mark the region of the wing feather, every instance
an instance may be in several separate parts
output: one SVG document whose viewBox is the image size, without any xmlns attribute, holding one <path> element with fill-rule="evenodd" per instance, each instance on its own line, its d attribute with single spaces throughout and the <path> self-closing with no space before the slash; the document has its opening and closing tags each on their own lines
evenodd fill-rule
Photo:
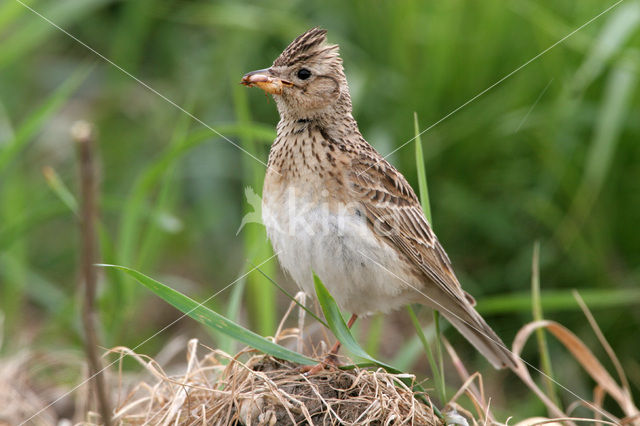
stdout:
<svg viewBox="0 0 640 426">
<path fill-rule="evenodd" d="M 516 364 L 511 353 L 498 336 L 474 309 L 475 300 L 462 289 L 453 271 L 449 258 L 433 232 L 423 212 L 416 196 L 404 177 L 372 148 L 352 157 L 349 179 L 353 197 L 360 201 L 368 220 L 381 237 L 406 256 L 410 264 L 430 282 L 425 282 L 422 290 L 434 307 L 441 310 L 443 314 L 497 369 L 507 366 L 516 369 Z"/>
<path fill-rule="evenodd" d="M 406 256 L 428 278 L 456 299 L 468 299 L 453 271 L 449 258 L 433 232 L 422 210 L 416 194 L 403 176 L 388 162 L 374 152 L 365 152 L 352 158 L 349 176 L 350 187 L 356 199 L 362 203 L 369 221 L 379 235 Z"/>
</svg>

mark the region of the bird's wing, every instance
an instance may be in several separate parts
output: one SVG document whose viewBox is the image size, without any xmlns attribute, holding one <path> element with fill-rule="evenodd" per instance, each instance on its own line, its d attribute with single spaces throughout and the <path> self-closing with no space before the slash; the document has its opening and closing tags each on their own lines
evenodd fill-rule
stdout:
<svg viewBox="0 0 640 426">
<path fill-rule="evenodd" d="M 456 299 L 466 299 L 472 306 L 475 302 L 472 297 L 463 291 L 453 271 L 449 258 L 433 232 L 423 212 L 415 193 L 404 177 L 390 164 L 376 152 L 372 150 L 358 154 L 352 158 L 348 179 L 353 196 L 360 201 L 366 211 L 367 218 L 375 232 L 410 259 L 432 282 Z"/>
</svg>

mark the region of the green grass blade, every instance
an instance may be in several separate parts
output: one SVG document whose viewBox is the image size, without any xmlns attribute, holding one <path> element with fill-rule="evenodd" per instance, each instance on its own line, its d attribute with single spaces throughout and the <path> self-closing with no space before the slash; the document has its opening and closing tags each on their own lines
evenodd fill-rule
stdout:
<svg viewBox="0 0 640 426">
<path fill-rule="evenodd" d="M 0 229 L 0 252 L 5 251 L 22 238 L 26 238 L 32 230 L 49 223 L 68 214 L 68 207 L 63 206 L 56 202 L 44 205 L 33 206 L 29 211 L 23 211 L 21 216 L 17 218 L 13 223 L 4 224 Z"/>
<path fill-rule="evenodd" d="M 365 350 L 373 356 L 376 357 L 379 352 L 379 350 L 383 337 L 383 332 L 384 318 L 382 314 L 376 314 L 371 320 L 368 332 L 367 339 L 365 346 Z"/>
<path fill-rule="evenodd" d="M 0 145 L 0 172 L 11 163 L 26 145 L 43 127 L 47 120 L 61 108 L 65 102 L 84 81 L 91 71 L 92 67 L 84 67 L 73 74 L 66 80 L 36 109 L 27 118 L 20 126 L 17 130 L 12 140 L 7 144 Z"/>
<path fill-rule="evenodd" d="M 246 286 L 246 277 L 241 277 L 233 286 L 230 290 L 230 294 L 228 300 L 223 304 L 226 305 L 225 317 L 232 321 L 237 322 L 242 303 L 242 298 L 244 294 Z M 228 335 L 220 332 L 218 330 L 209 328 L 209 330 L 214 338 L 217 345 L 217 348 L 228 354 L 236 353 L 237 351 L 235 339 Z M 243 265 L 243 269 L 247 266 L 246 265 Z M 252 262 L 246 262 L 250 264 Z"/>
<path fill-rule="evenodd" d="M 640 288 L 625 288 L 623 289 L 587 289 L 581 290 L 581 295 L 592 309 L 602 309 L 638 305 L 640 301 Z M 526 313 L 531 311 L 531 293 L 519 293 L 488 297 L 478 300 L 477 308 L 478 312 L 484 315 L 490 314 L 492 315 L 504 313 Z M 575 302 L 570 291 L 541 291 L 540 298 L 540 303 L 545 312 L 579 311 L 579 307 Z"/>
<path fill-rule="evenodd" d="M 35 48 L 44 46 L 47 38 L 54 34 L 59 37 L 65 37 L 58 29 L 21 5 L 24 17 L 8 37 L 4 37 L 0 47 L 0 69 L 17 62 Z M 86 0 L 82 1 L 72 0 L 62 0 L 51 2 L 39 2 L 34 8 L 39 13 L 59 26 L 64 28 L 71 24 L 82 20 L 82 18 L 92 14 L 102 7 L 112 2 L 112 0 Z M 24 3 L 36 3 L 30 1 Z"/>
<path fill-rule="evenodd" d="M 57 283 L 53 283 L 39 273 L 30 268 L 26 271 L 29 284 L 25 289 L 30 298 L 30 301 L 51 313 L 56 314 L 65 311 L 65 306 L 73 302 L 75 299 L 64 292 Z M 18 260 L 8 255 L 2 254 L 2 260 L 5 265 L 10 265 Z M 71 311 L 67 310 L 66 314 L 70 317 Z"/>
<path fill-rule="evenodd" d="M 320 318 L 311 310 L 307 307 L 301 303 L 290 293 L 268 275 L 259 267 L 251 262 L 250 263 L 252 267 L 253 267 L 261 274 L 271 283 L 275 286 L 284 294 L 291 300 L 294 302 L 309 315 L 321 324 L 327 328 L 329 328 L 328 324 Z"/>
<path fill-rule="evenodd" d="M 437 393 L 443 403 L 447 401 L 446 398 L 444 383 L 443 379 L 440 373 L 441 370 L 435 358 L 416 315 L 412 307 L 407 305 L 407 310 L 411 319 L 415 329 L 425 351 L 429 363 L 434 376 L 434 381 Z"/>
<path fill-rule="evenodd" d="M 210 309 L 192 299 L 149 277 L 133 269 L 123 266 L 102 264 L 98 266 L 120 269 L 133 278 L 165 301 L 184 313 L 202 324 L 215 329 L 255 349 L 277 358 L 305 365 L 314 365 L 317 361 L 283 347 L 243 327 Z"/>
<path fill-rule="evenodd" d="M 7 26 L 11 23 L 22 14 L 26 12 L 24 6 L 17 2 L 5 2 L 0 5 L 0 30 L 4 30 L 5 26 Z"/>
<path fill-rule="evenodd" d="M 447 401 L 446 396 L 445 376 L 444 369 L 444 361 L 441 341 L 441 337 L 440 316 L 439 311 L 435 310 L 434 309 L 433 313 L 435 332 L 435 338 L 434 340 L 436 348 L 437 359 L 439 371 L 439 375 L 440 383 L 438 387 L 441 389 L 442 395 L 442 402 L 444 403 Z"/>
<path fill-rule="evenodd" d="M 171 141 L 162 153 L 149 163 L 146 169 L 142 171 L 136 180 L 124 206 L 116 245 L 113 251 L 117 256 L 117 263 L 126 264 L 133 264 L 137 267 L 147 263 L 151 255 L 155 238 L 154 226 L 152 221 L 145 229 L 144 224 L 147 218 L 157 213 L 166 201 L 166 187 L 169 183 L 170 173 L 184 156 L 193 149 L 218 137 L 208 129 L 189 130 L 190 121 L 181 117 L 173 133 Z M 268 132 L 263 125 L 249 126 L 248 130 L 234 124 L 216 126 L 221 133 L 229 136 L 248 131 L 265 143 L 267 137 L 272 142 L 274 133 L 272 129 Z M 133 294 L 134 290 L 129 280 L 124 279 L 115 287 L 114 294 L 109 297 L 127 307 L 132 307 Z M 149 203 L 158 186 L 161 192 L 155 203 L 150 208 Z"/>
<path fill-rule="evenodd" d="M 212 134 L 209 129 L 200 129 L 191 131 L 187 133 L 189 120 L 180 120 L 169 144 L 165 150 L 156 158 L 147 167 L 139 176 L 134 184 L 123 210 L 122 220 L 118 234 L 118 263 L 141 265 L 148 260 L 149 252 L 149 242 L 154 240 L 148 238 L 149 233 L 154 233 L 151 225 L 147 227 L 147 233 L 143 235 L 143 219 L 149 216 L 147 201 L 156 188 L 166 182 L 168 174 L 185 155 L 193 149 L 217 136 Z M 215 126 L 223 135 L 232 136 L 247 133 L 263 142 L 272 141 L 275 137 L 275 132 L 261 125 L 249 125 L 244 127 L 234 124 Z M 124 300 L 131 300 L 130 290 L 125 284 L 125 291 Z M 162 198 L 159 198 L 153 208 L 157 213 L 157 208 L 161 206 Z M 138 251 L 138 244 L 141 239 L 141 247 Z M 264 242 L 264 237 L 259 241 Z"/>
<path fill-rule="evenodd" d="M 106 274 L 108 278 L 107 290 L 101 293 L 99 301 L 101 315 L 101 320 L 104 324 L 106 343 L 109 344 L 114 341 L 114 337 L 119 335 L 123 330 L 120 326 L 124 319 L 124 315 L 105 315 L 105 313 L 114 312 L 115 309 L 121 308 L 124 304 L 122 297 L 124 285 L 121 275 L 112 270 L 108 270 Z M 78 212 L 78 203 L 75 196 L 53 168 L 47 166 L 42 171 L 48 186 L 69 211 L 77 216 Z M 98 231 L 101 257 L 101 261 L 108 262 L 113 261 L 115 257 L 112 240 L 110 234 L 102 221 L 98 221 Z M 2 234 L 0 231 L 0 238 Z"/>
<path fill-rule="evenodd" d="M 246 286 L 246 277 L 235 284 L 231 291 L 229 299 L 227 303 L 226 317 L 233 321 L 238 321 L 240 310 L 242 304 Z M 228 353 L 234 353 L 234 339 L 229 336 L 226 336 L 226 340 L 223 340 L 219 346 L 223 350 Z"/>
<path fill-rule="evenodd" d="M 430 224 L 433 224 L 432 220 L 429 196 L 426 173 L 423 154 L 422 144 L 417 113 L 415 111 L 414 114 L 415 149 L 416 167 L 419 189 L 419 195 L 423 211 Z"/>
<path fill-rule="evenodd" d="M 622 5 L 611 13 L 606 22 L 592 46 L 584 61 L 576 72 L 572 83 L 574 91 L 583 91 L 604 71 L 607 64 L 615 54 L 620 52 L 624 48 L 627 41 L 634 33 L 640 24 L 640 5 L 636 2 L 631 2 Z"/>
<path fill-rule="evenodd" d="M 62 202 L 66 206 L 77 216 L 78 212 L 78 204 L 76 198 L 65 184 L 57 173 L 52 167 L 46 166 L 43 170 L 43 174 L 48 185 L 53 192 Z"/>
<path fill-rule="evenodd" d="M 176 192 L 179 192 L 173 184 L 178 165 L 176 160 L 173 164 L 169 162 L 159 178 L 159 182 L 153 181 L 149 184 L 149 190 L 157 185 L 157 195 L 154 202 L 149 201 L 151 211 L 149 216 L 154 217 L 154 220 L 149 220 L 145 229 L 138 231 L 141 236 L 137 256 L 136 267 L 143 269 L 149 268 L 149 262 L 156 254 L 156 250 L 161 246 L 162 240 L 166 232 L 160 230 L 160 221 L 158 218 L 165 212 L 169 210 L 171 202 L 176 198 Z M 187 114 L 178 115 L 178 119 L 169 144 L 169 150 L 178 152 L 172 159 L 178 160 L 181 147 L 189 145 L 190 131 L 192 120 Z M 186 104 L 186 110 L 193 110 L 195 102 L 190 99 Z M 147 192 L 147 198 L 152 198 Z M 129 246 L 133 245 L 129 242 Z"/>
<path fill-rule="evenodd" d="M 107 289 L 101 293 L 98 300 L 100 308 L 101 321 L 104 323 L 103 328 L 105 332 L 105 344 L 112 345 L 122 342 L 129 336 L 127 328 L 121 325 L 127 321 L 126 315 L 123 311 L 127 307 L 123 299 L 124 289 L 126 285 L 124 276 L 116 270 L 112 268 L 108 268 L 105 272 L 105 281 Z M 107 263 L 116 262 L 117 256 L 115 247 L 111 232 L 105 226 L 100 220 L 98 228 L 101 262 Z M 112 313 L 118 311 L 118 316 Z"/>
<path fill-rule="evenodd" d="M 247 276 L 247 301 L 250 307 L 251 319 L 259 328 L 260 332 L 264 334 L 270 334 L 275 330 L 276 324 L 275 292 L 273 287 L 265 285 L 262 279 L 258 276 Z M 266 236 L 266 230 L 262 227 L 252 226 L 245 228 L 242 236 L 245 244 L 245 256 L 262 258 L 270 256 L 273 252 L 270 245 L 264 243 Z M 236 84 L 233 89 L 234 113 L 241 128 L 250 128 L 252 121 L 248 98 L 248 91 L 243 87 Z M 243 178 L 243 183 L 251 187 L 256 193 L 262 193 L 262 189 L 264 177 L 264 169 L 262 165 L 247 156 L 242 156 Z M 257 146 L 256 142 L 252 136 L 246 132 L 241 132 L 239 136 L 241 146 L 248 152 L 256 152 Z M 275 265 L 266 265 L 267 272 L 272 275 L 275 271 Z"/>
<path fill-rule="evenodd" d="M 356 356 L 363 359 L 374 363 L 382 367 L 391 372 L 400 373 L 400 371 L 395 369 L 387 364 L 377 360 L 369 355 L 356 341 L 346 324 L 340 311 L 335 301 L 319 278 L 314 273 L 314 281 L 316 294 L 330 329 L 338 340 L 342 343 L 346 349 Z"/>
<path fill-rule="evenodd" d="M 210 136 L 210 132 L 193 136 L 189 134 L 190 118 L 186 115 L 178 115 L 177 122 L 168 144 L 160 155 L 151 160 L 136 179 L 124 206 L 122 212 L 117 241 L 117 263 L 133 265 L 137 268 L 145 268 L 151 252 L 157 239 L 161 238 L 162 233 L 158 232 L 155 226 L 157 221 L 148 218 L 159 214 L 162 203 L 166 201 L 166 193 L 162 190 L 169 183 L 176 164 L 189 150 L 201 144 Z M 113 294 L 109 295 L 110 299 L 124 301 L 124 305 L 131 307 L 137 289 L 129 279 L 123 279 L 119 286 L 113 288 Z M 161 194 L 156 197 L 154 202 L 151 201 L 159 185 Z M 124 320 L 135 312 L 129 311 L 123 316 Z M 187 110 L 192 109 L 193 101 L 186 104 Z"/>
<path fill-rule="evenodd" d="M 27 288 L 29 283 L 28 274 L 32 260 L 29 255 L 29 241 L 27 238 L 10 241 L 11 246 L 8 250 L 1 252 L 4 256 L 0 257 L 0 309 L 5 316 L 5 330 L 9 336 L 18 333 L 27 303 Z M 18 169 L 13 173 L 0 177 L 0 223 L 14 224 L 27 211 L 31 208 L 32 203 L 31 194 L 27 189 L 27 183 L 22 170 Z M 16 343 L 14 338 L 7 341 L 7 348 Z"/>
<path fill-rule="evenodd" d="M 118 22 L 114 26 L 111 48 L 111 59 L 132 74 L 138 74 L 138 67 L 142 61 L 140 59 L 142 55 L 145 51 L 144 47 L 146 44 L 155 18 L 155 14 L 161 13 L 158 9 L 160 5 L 156 2 L 152 0 L 141 0 L 137 1 L 121 3 Z M 111 70 L 115 75 L 115 70 Z"/>
<path fill-rule="evenodd" d="M 174 135 L 170 143 L 165 149 L 163 153 L 150 162 L 146 168 L 138 177 L 128 198 L 124 208 L 118 239 L 120 260 L 123 263 L 137 263 L 136 252 L 142 229 L 142 223 L 145 217 L 144 210 L 147 205 L 146 200 L 151 197 L 153 190 L 159 182 L 171 168 L 187 151 L 205 140 L 198 138 L 194 141 L 184 137 L 181 131 L 184 126 L 178 125 L 178 129 Z M 184 124 L 184 119 L 179 122 Z"/>
<path fill-rule="evenodd" d="M 68 334 L 75 339 L 80 338 L 81 332 L 76 321 L 75 308 L 76 301 L 73 294 L 69 294 L 61 289 L 60 283 L 56 283 L 51 281 L 45 276 L 34 270 L 31 266 L 12 256 L 8 253 L 2 253 L 0 250 L 0 263 L 4 266 L 5 270 L 17 267 L 24 268 L 26 281 L 30 284 L 24 287 L 24 294 L 32 306 L 37 306 L 50 315 L 49 322 L 45 325 L 46 329 L 64 327 Z M 12 315 L 10 310 L 0 310 L 1 313 Z M 0 270 L 0 281 L 4 273 Z M 11 320 L 11 318 L 5 316 L 5 320 Z M 17 261 L 21 265 L 14 265 Z M 9 324 L 4 324 L 7 329 Z"/>
<path fill-rule="evenodd" d="M 557 236 L 565 249 L 569 250 L 592 212 L 592 207 L 597 200 L 608 176 L 614 172 L 614 155 L 621 140 L 620 136 L 625 129 L 626 120 L 631 110 L 633 97 L 638 79 L 638 61 L 634 55 L 628 54 L 617 61 L 612 69 L 605 85 L 604 96 L 595 126 L 594 133 L 587 156 L 581 183 L 575 195 L 569 212 L 557 230 Z"/>
<path fill-rule="evenodd" d="M 432 228 L 433 226 L 425 165 L 422 146 L 422 142 L 417 112 L 414 112 L 415 153 L 417 176 L 418 180 L 421 205 L 424 213 Z M 439 314 L 438 310 L 433 310 L 433 315 L 436 333 L 435 340 L 437 359 L 437 365 L 427 344 L 426 339 L 421 339 L 426 350 L 431 367 L 437 382 L 436 387 L 444 403 L 445 401 L 445 384 L 441 338 L 439 323 Z M 422 334 L 422 329 L 416 319 L 414 320 L 415 314 L 410 306 L 408 310 L 418 334 Z"/>
<path fill-rule="evenodd" d="M 392 359 L 391 364 L 404 371 L 410 369 L 421 356 L 424 351 L 424 349 L 418 333 L 413 336 L 400 347 L 396 355 Z M 434 324 L 430 322 L 430 324 L 422 328 L 422 332 L 428 341 L 434 338 L 435 332 Z"/>
<path fill-rule="evenodd" d="M 556 405 L 560 406 L 555 384 L 549 352 L 544 328 L 537 328 L 536 335 L 542 370 L 545 374 L 545 382 L 547 389 L 547 394 L 553 401 Z M 544 319 L 542 307 L 540 301 L 540 287 L 539 260 L 540 244 L 537 240 L 534 245 L 532 260 L 532 275 L 531 279 L 532 293 L 532 312 L 534 321 L 540 321 Z"/>
<path fill-rule="evenodd" d="M 635 56 L 630 55 L 620 59 L 615 65 L 606 83 L 605 94 L 595 129 L 595 133 L 589 151 L 585 167 L 584 186 L 595 186 L 599 190 L 602 186 L 607 174 L 611 169 L 613 156 L 617 145 L 620 133 L 624 130 L 625 120 L 629 113 L 638 78 L 638 62 Z M 584 191 L 593 191 L 593 189 L 586 190 Z"/>
</svg>

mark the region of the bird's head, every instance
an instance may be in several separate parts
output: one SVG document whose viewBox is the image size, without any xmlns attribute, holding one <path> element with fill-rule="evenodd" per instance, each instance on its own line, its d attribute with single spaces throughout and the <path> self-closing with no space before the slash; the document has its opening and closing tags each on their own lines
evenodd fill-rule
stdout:
<svg viewBox="0 0 640 426">
<path fill-rule="evenodd" d="M 248 86 L 256 86 L 273 95 L 276 101 L 281 118 L 299 119 L 303 118 L 310 119 L 322 117 L 334 117 L 340 114 L 351 114 L 351 103 L 347 83 L 337 45 L 326 44 L 326 29 L 313 28 L 300 35 L 285 49 L 269 68 L 251 72 L 243 76 L 241 83 Z"/>
</svg>

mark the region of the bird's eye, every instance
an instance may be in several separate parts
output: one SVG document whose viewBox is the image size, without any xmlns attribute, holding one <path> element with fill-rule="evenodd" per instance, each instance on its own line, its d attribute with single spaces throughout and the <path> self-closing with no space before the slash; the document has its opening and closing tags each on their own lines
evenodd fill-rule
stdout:
<svg viewBox="0 0 640 426">
<path fill-rule="evenodd" d="M 305 68 L 301 68 L 297 73 L 297 77 L 302 80 L 306 80 L 307 79 L 311 76 L 311 72 L 307 69 Z"/>
</svg>

